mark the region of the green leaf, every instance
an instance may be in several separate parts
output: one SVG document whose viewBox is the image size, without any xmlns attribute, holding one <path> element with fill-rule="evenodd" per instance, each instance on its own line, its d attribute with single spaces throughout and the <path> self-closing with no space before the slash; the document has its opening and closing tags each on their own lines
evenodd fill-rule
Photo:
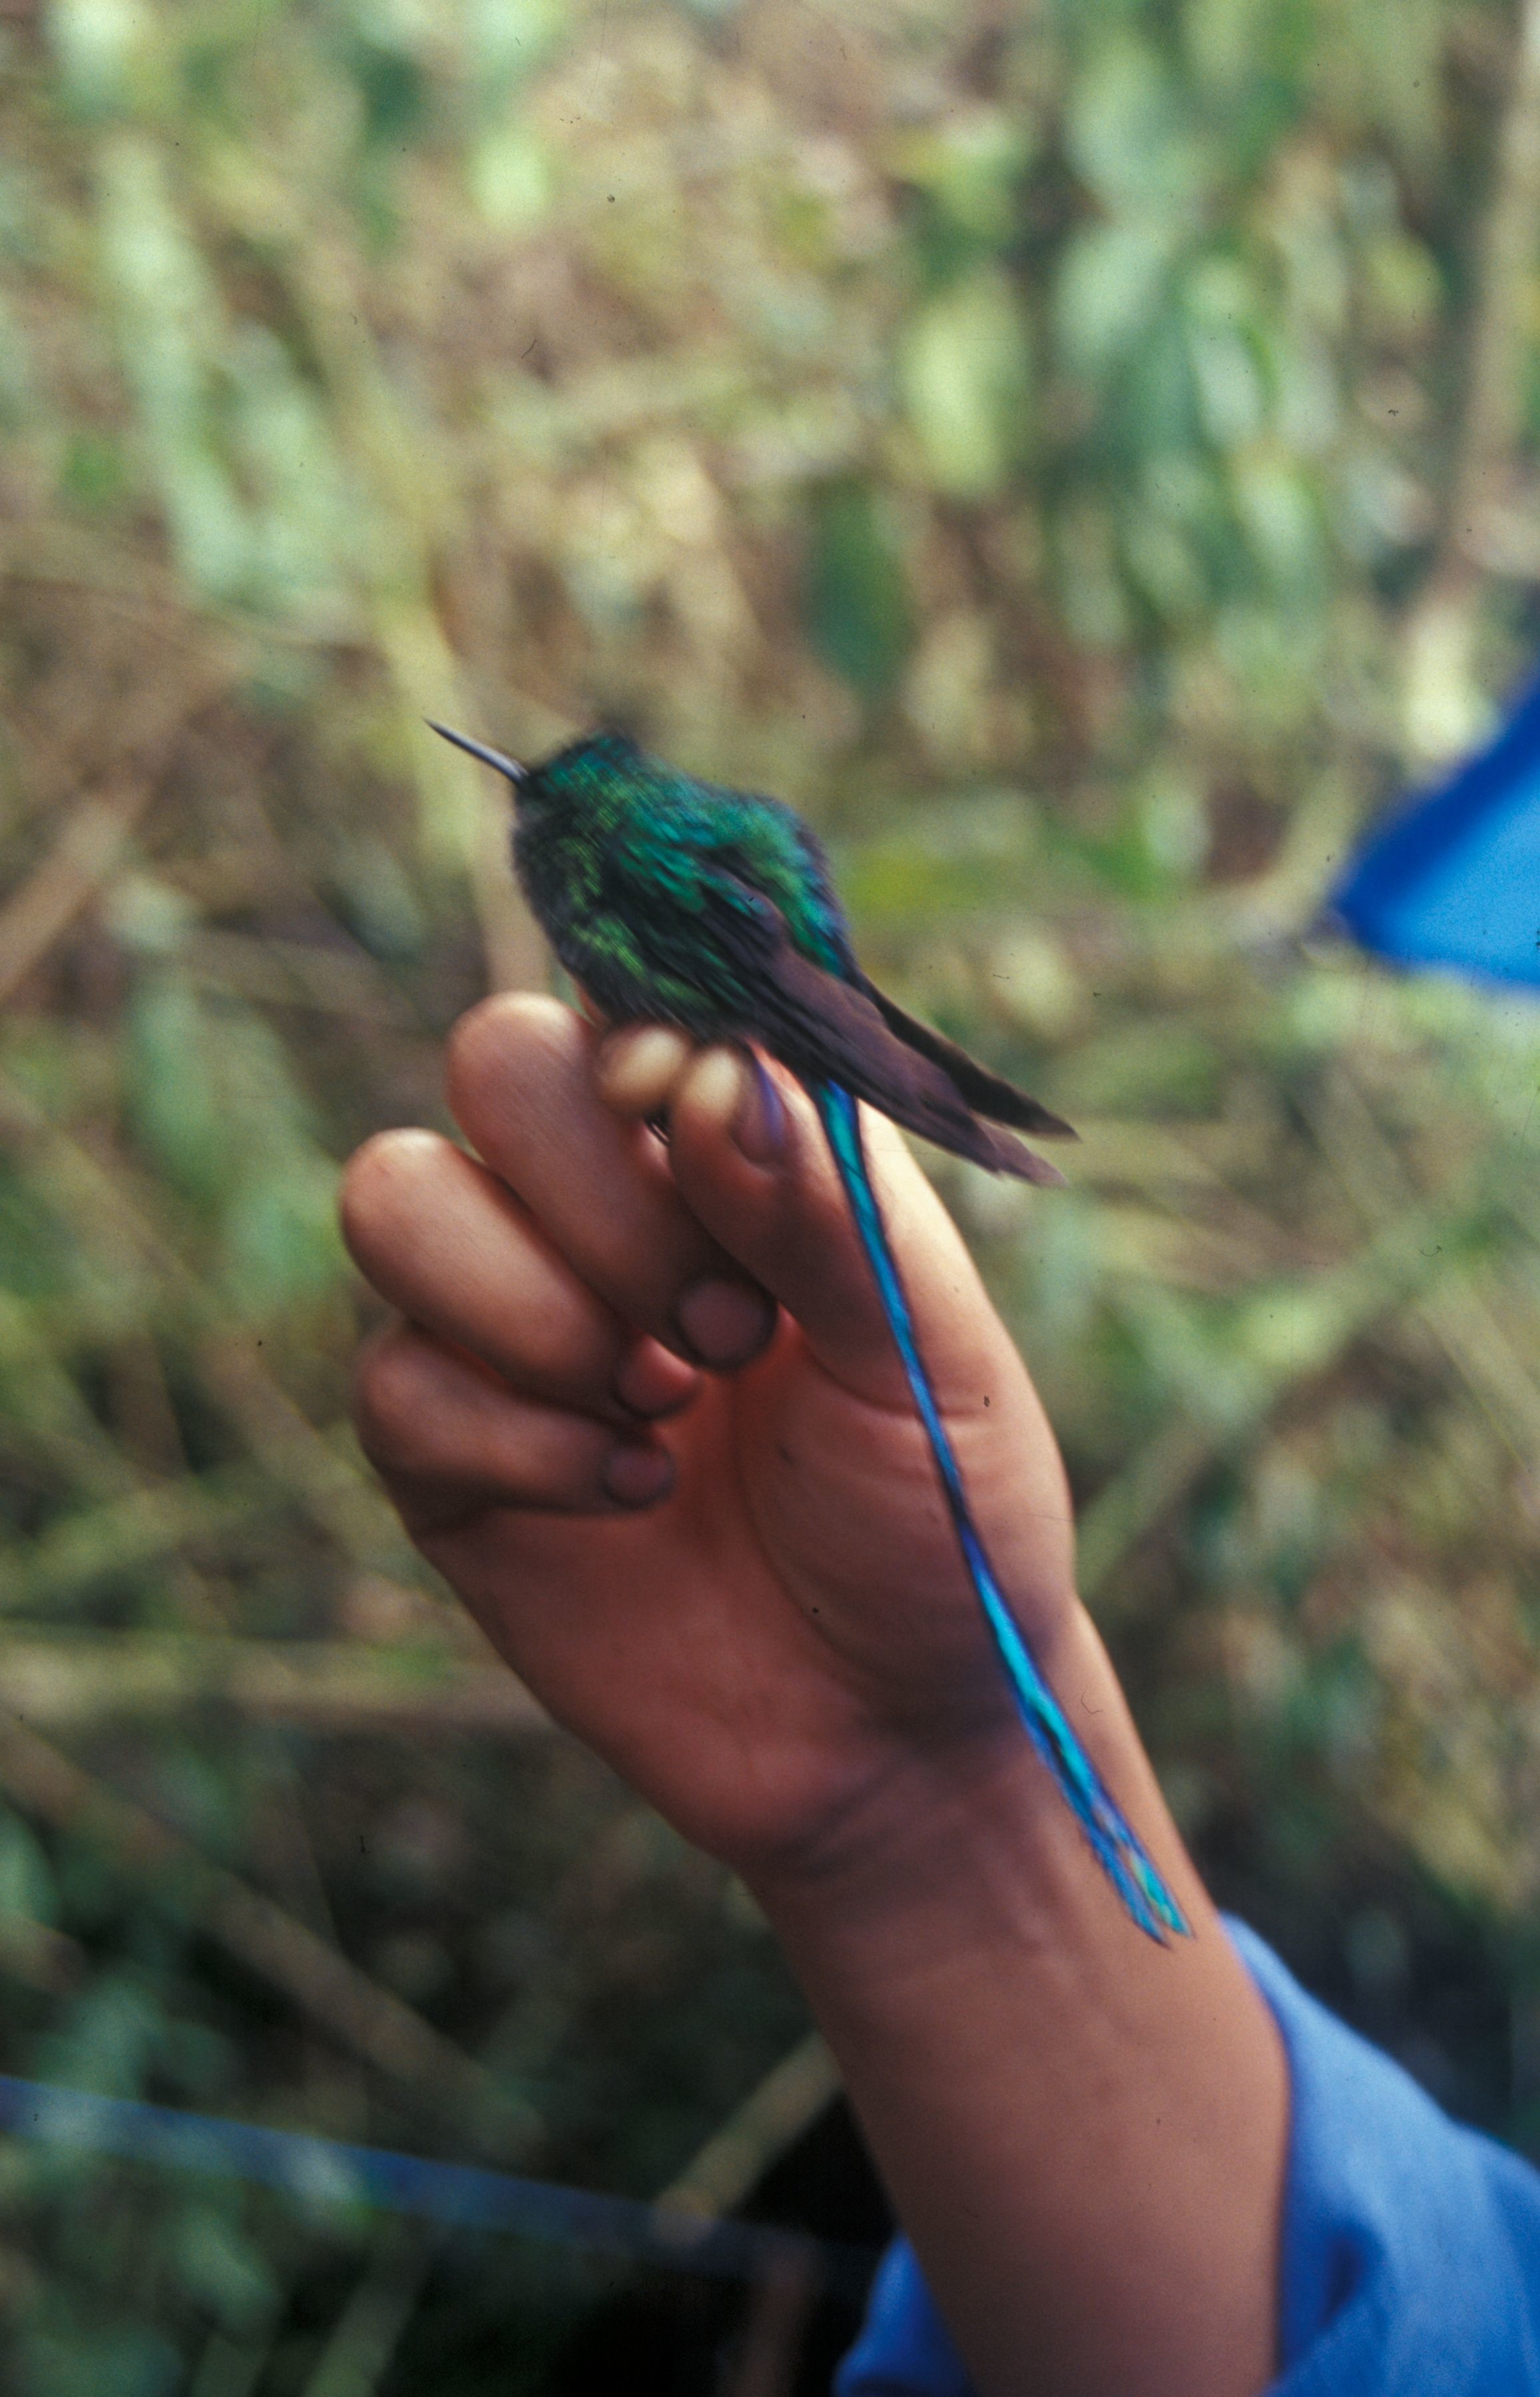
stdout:
<svg viewBox="0 0 1540 2397">
<path fill-rule="evenodd" d="M 1324 587 L 1323 530 L 1317 499 L 1305 478 L 1285 457 L 1263 452 L 1237 459 L 1232 471 L 1237 507 L 1252 550 L 1267 579 L 1281 595 L 1299 601 L 1317 594 Z"/>
<path fill-rule="evenodd" d="M 1153 513 L 1134 510 L 1124 534 L 1123 552 L 1132 583 L 1158 616 L 1174 624 L 1199 616 L 1209 603 L 1210 588 L 1200 557 L 1183 529 Z"/>
<path fill-rule="evenodd" d="M 814 488 L 812 509 L 812 537 L 804 616 L 813 644 L 824 661 L 868 700 L 883 698 L 897 684 L 912 638 L 911 614 L 903 572 L 902 549 L 890 504 L 866 482 L 850 479 Z"/>
<path fill-rule="evenodd" d="M 1069 102 L 1066 130 L 1070 158 L 1084 182 L 1110 212 L 1187 221 L 1217 167 L 1208 145 L 1189 119 L 1176 81 L 1158 51 L 1130 30 L 1121 29 L 1101 42 L 1076 77 Z"/>
<path fill-rule="evenodd" d="M 1004 247 L 1020 222 L 1019 184 L 1036 146 L 1032 127 L 1020 117 L 981 106 L 921 132 L 906 134 L 891 146 L 894 169 L 905 181 L 929 194 L 958 231 L 989 247 Z"/>
<path fill-rule="evenodd" d="M 194 2203 L 183 2211 L 173 2234 L 172 2250 L 176 2274 L 187 2295 L 219 2320 L 232 2335 L 250 2337 L 271 2319 L 281 2302 L 281 2292 L 265 2260 L 223 2211 L 208 2203 Z"/>
<path fill-rule="evenodd" d="M 126 135 L 117 137 L 102 153 L 99 176 L 102 261 L 116 316 L 124 367 L 136 397 L 142 432 L 180 567 L 194 589 L 219 597 L 237 595 L 247 581 L 251 549 L 247 509 L 216 442 L 213 410 L 213 374 L 226 337 L 220 290 L 172 199 L 161 153 L 146 141 Z"/>
<path fill-rule="evenodd" d="M 67 103 L 81 115 L 97 120 L 129 109 L 141 89 L 156 34 L 154 15 L 144 0 L 51 0 L 47 12 L 47 30 Z"/>
<path fill-rule="evenodd" d="M 462 20 L 468 69 L 484 106 L 493 109 L 533 74 L 566 35 L 571 18 L 568 0 L 467 0 Z"/>
<path fill-rule="evenodd" d="M 363 100 L 363 142 L 367 150 L 397 149 L 412 140 L 422 129 L 428 114 L 427 81 L 422 64 L 401 36 L 399 20 L 384 10 L 361 11 L 344 52 L 345 62 Z"/>
<path fill-rule="evenodd" d="M 923 304 L 901 335 L 897 362 L 900 388 L 926 481 L 942 492 L 963 499 L 983 499 L 1001 489 L 1028 446 L 1030 432 L 1031 364 L 1028 328 L 1018 294 L 1008 277 L 996 269 L 980 269 Z"/>
<path fill-rule="evenodd" d="M 170 2397 L 185 2384 L 181 2359 L 168 2338 L 142 2324 L 124 2323 L 102 2331 L 78 2324 L 23 2335 L 25 2389 L 40 2397 Z"/>
<path fill-rule="evenodd" d="M 524 233 L 535 226 L 548 211 L 554 187 L 551 163 L 544 146 L 526 128 L 516 124 L 491 127 L 471 154 L 467 164 L 468 187 L 478 210 L 487 222 L 505 233 Z"/>
<path fill-rule="evenodd" d="M 1231 107 L 1252 78 L 1269 70 L 1279 18 L 1299 13 L 1279 6 L 1279 0 L 1184 0 L 1182 29 L 1186 55 L 1199 87 L 1216 101 Z"/>
<path fill-rule="evenodd" d="M 252 1160 L 226 1211 L 222 1229 L 221 1281 L 234 1306 L 248 1319 L 260 1319 L 291 1304 L 316 1297 L 340 1282 L 348 1265 L 337 1222 L 338 1169 L 328 1158 L 293 1149 L 264 1169 Z"/>
<path fill-rule="evenodd" d="M 122 449 L 114 439 L 86 431 L 72 435 L 59 471 L 60 493 L 68 501 L 93 514 L 110 508 L 126 494 L 128 479 Z"/>
<path fill-rule="evenodd" d="M 1268 398 L 1254 328 L 1257 311 L 1256 296 L 1249 278 L 1232 260 L 1209 259 L 1188 277 L 1184 297 L 1189 351 L 1201 427 L 1217 449 L 1235 449 L 1256 438 L 1265 423 Z"/>
<path fill-rule="evenodd" d="M 336 434 L 318 390 L 299 373 L 286 346 L 270 328 L 248 318 L 234 326 L 225 348 L 224 412 L 231 455 L 249 496 L 250 542 L 244 596 L 278 613 L 325 628 L 344 623 L 349 614 L 352 570 L 366 550 L 368 517 L 338 448 Z"/>
<path fill-rule="evenodd" d="M 0 431 L 13 435 L 36 419 L 38 412 L 30 346 L 9 300 L 0 291 Z"/>
<path fill-rule="evenodd" d="M 42 2047 L 41 2063 L 47 2075 L 108 2096 L 141 2096 L 159 2051 L 165 2026 L 164 2007 L 146 1979 L 131 1970 L 111 1969 L 100 1972 L 50 2031 Z"/>
<path fill-rule="evenodd" d="M 353 839 L 340 838 L 334 852 L 331 885 L 334 903 L 357 939 L 374 956 L 390 961 L 410 958 L 421 953 L 427 934 L 423 910 L 415 889 L 393 850 L 380 837 L 365 835 Z"/>
<path fill-rule="evenodd" d="M 1154 218 L 1118 220 L 1086 230 L 1073 238 L 1063 256 L 1054 292 L 1054 322 L 1065 364 L 1095 380 L 1116 366 L 1138 341 L 1165 301 L 1168 274 L 1181 237 L 1176 229 Z"/>
<path fill-rule="evenodd" d="M 7 1809 L 0 1814 L 0 1912 L 18 1914 L 46 1925 L 58 1922 L 58 1894 L 52 1867 L 38 1840 L 25 1822 Z"/>
<path fill-rule="evenodd" d="M 131 1005 L 125 1057 L 126 1096 L 129 1122 L 137 1144 L 175 1189 L 200 1205 L 210 1205 L 227 1185 L 233 1163 L 232 1130 L 208 1046 L 203 1011 L 189 985 L 173 971 L 149 972 L 141 979 Z"/>
</svg>

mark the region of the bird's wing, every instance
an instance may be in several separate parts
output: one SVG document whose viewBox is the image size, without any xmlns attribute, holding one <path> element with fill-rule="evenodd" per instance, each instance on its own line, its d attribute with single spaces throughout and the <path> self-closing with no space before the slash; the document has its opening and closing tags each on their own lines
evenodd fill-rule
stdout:
<svg viewBox="0 0 1540 2397">
<path fill-rule="evenodd" d="M 753 1000 L 743 1013 L 743 1028 L 802 1078 L 836 1082 L 904 1128 L 982 1166 L 1033 1183 L 1058 1185 L 1064 1176 L 1010 1135 L 977 1118 L 944 1067 L 897 1038 L 865 991 L 821 969 L 792 945 L 784 921 L 768 899 L 725 873 L 719 873 L 720 893 L 714 912 L 714 931 L 730 949 Z"/>
<path fill-rule="evenodd" d="M 944 1070 L 971 1109 L 991 1119 L 1042 1137 L 1078 1139 L 1073 1128 L 1026 1093 L 974 1059 L 968 1051 L 930 1026 L 911 1017 L 864 974 L 859 985 L 900 1040 Z"/>
</svg>

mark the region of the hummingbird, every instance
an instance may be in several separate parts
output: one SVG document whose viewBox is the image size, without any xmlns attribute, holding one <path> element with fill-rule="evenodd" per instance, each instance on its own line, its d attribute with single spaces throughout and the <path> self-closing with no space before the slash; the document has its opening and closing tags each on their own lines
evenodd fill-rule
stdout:
<svg viewBox="0 0 1540 2397">
<path fill-rule="evenodd" d="M 924 1361 L 864 1150 L 861 1101 L 946 1151 L 1035 1185 L 1063 1184 L 1061 1172 L 1013 1135 L 1074 1139 L 1070 1126 L 941 1034 L 906 1014 L 861 971 L 824 848 L 796 811 L 776 799 L 704 783 L 647 756 L 625 735 L 599 730 L 529 766 L 435 723 L 430 729 L 507 778 L 515 796 L 514 859 L 521 887 L 558 960 L 611 1022 L 671 1024 L 699 1041 L 757 1045 L 793 1072 L 814 1103 L 928 1441 L 964 1562 L 1024 1725 L 1134 1923 L 1158 1943 L 1189 1931 L 1182 1913 L 1066 1719 L 995 1577 Z"/>
</svg>

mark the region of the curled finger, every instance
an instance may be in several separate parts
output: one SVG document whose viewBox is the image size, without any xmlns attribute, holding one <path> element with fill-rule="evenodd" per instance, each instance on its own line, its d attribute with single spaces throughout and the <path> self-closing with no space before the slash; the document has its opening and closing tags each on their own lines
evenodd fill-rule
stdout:
<svg viewBox="0 0 1540 2397">
<path fill-rule="evenodd" d="M 489 1171 L 439 1135 L 425 1131 L 395 1130 L 376 1135 L 351 1159 L 343 1185 L 341 1217 L 350 1251 L 375 1288 L 413 1322 L 455 1348 L 470 1351 L 530 1399 L 621 1419 L 628 1413 L 661 1416 L 692 1396 L 695 1378 L 688 1367 L 627 1324 L 577 1276 L 514 1194 Z"/>
<path fill-rule="evenodd" d="M 479 1360 L 404 1322 L 389 1329 L 366 1348 L 358 1368 L 355 1408 L 360 1441 L 413 1530 L 440 1525 L 489 1506 L 589 1515 L 626 1513 L 659 1502 L 672 1487 L 675 1467 L 668 1451 L 645 1430 L 629 1431 L 518 1394 Z"/>
</svg>

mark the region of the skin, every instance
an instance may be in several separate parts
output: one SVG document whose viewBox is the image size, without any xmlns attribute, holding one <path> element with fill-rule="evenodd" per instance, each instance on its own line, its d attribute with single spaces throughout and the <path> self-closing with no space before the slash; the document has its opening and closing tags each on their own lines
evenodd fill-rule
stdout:
<svg viewBox="0 0 1540 2397">
<path fill-rule="evenodd" d="M 1131 1925 L 1020 1729 L 965 1579 L 901 1370 L 813 1113 L 789 1076 L 655 1027 L 608 1034 L 545 998 L 501 996 L 462 1019 L 449 1048 L 449 1102 L 475 1156 L 427 1132 L 389 1132 L 365 1145 L 348 1170 L 342 1218 L 354 1257 L 399 1317 L 365 1352 L 358 1379 L 359 1432 L 413 1536 L 542 1701 L 690 1839 L 743 1874 L 773 1923 L 839 2061 L 869 2143 L 982 2397 L 1253 2397 L 1272 2377 L 1288 2087 L 1276 2026 L 1225 1937 L 1166 1813 L 1105 1654 L 1074 1590 L 1072 1516 L 1061 1460 L 1042 1407 L 949 1219 L 890 1125 L 865 1116 L 875 1175 L 936 1386 L 999 1579 L 1086 1744 L 1197 1931 L 1162 1952 Z M 643 1120 L 667 1106 L 667 1149 Z"/>
</svg>

